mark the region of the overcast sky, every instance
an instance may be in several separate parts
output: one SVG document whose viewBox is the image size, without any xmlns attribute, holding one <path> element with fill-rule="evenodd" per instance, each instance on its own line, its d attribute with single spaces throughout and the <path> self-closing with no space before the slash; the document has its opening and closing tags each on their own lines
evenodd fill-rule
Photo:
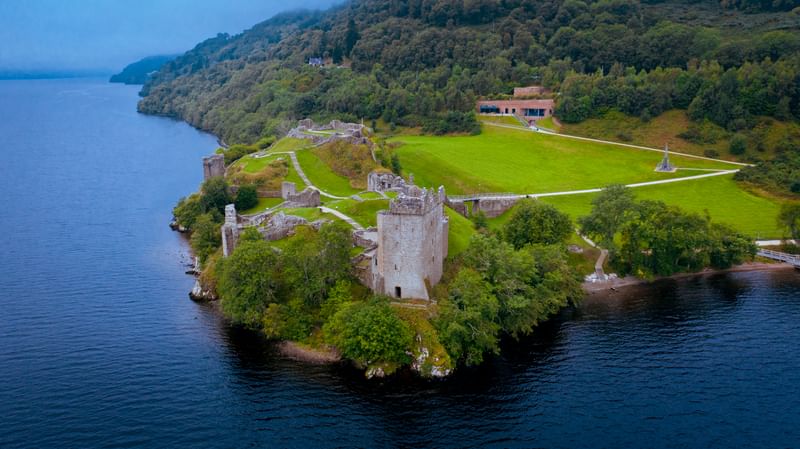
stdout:
<svg viewBox="0 0 800 449">
<path fill-rule="evenodd" d="M 192 48 L 195 44 L 220 32 L 235 34 L 247 29 L 281 11 L 300 8 L 320 9 L 341 2 L 334 0 L 0 0 L 0 70 L 88 70 L 117 71 L 129 63 L 149 55 L 180 53 Z"/>
</svg>

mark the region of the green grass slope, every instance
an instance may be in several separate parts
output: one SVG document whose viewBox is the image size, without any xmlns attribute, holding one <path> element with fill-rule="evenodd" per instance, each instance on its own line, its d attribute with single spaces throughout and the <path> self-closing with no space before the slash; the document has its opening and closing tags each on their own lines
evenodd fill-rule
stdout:
<svg viewBox="0 0 800 449">
<path fill-rule="evenodd" d="M 299 163 L 306 175 L 312 183 L 320 189 L 328 193 L 339 196 L 349 196 L 358 192 L 358 190 L 352 188 L 348 179 L 335 173 L 331 168 L 311 151 L 298 151 L 296 154 Z"/>
<path fill-rule="evenodd" d="M 728 224 L 755 238 L 780 238 L 783 233 L 777 224 L 776 218 L 779 213 L 781 202 L 757 196 L 740 188 L 730 176 L 720 176 L 691 181 L 644 187 L 632 189 L 637 198 L 663 201 L 668 204 L 679 206 L 687 211 L 709 215 L 713 221 Z M 552 197 L 545 197 L 540 200 L 552 204 L 570 215 L 573 219 L 588 214 L 591 209 L 591 200 L 597 194 L 582 194 Z"/>
<path fill-rule="evenodd" d="M 414 174 L 417 184 L 424 186 L 444 185 L 450 194 L 484 192 L 539 193 L 597 188 L 612 183 L 634 183 L 690 176 L 699 173 L 690 171 L 679 171 L 675 173 L 657 173 L 653 170 L 662 157 L 658 152 L 632 149 L 616 145 L 582 141 L 548 134 L 484 125 L 482 135 L 453 137 L 423 136 L 402 136 L 391 140 L 405 144 L 396 149 L 405 172 Z M 683 168 L 730 169 L 736 167 L 727 163 L 673 156 L 673 163 Z"/>
</svg>

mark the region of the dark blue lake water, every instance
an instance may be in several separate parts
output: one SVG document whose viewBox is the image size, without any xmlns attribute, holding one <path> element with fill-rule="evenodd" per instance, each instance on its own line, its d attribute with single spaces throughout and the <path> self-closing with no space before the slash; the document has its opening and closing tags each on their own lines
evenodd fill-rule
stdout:
<svg viewBox="0 0 800 449">
<path fill-rule="evenodd" d="M 269 344 L 244 331 L 230 328 L 212 310 L 187 299 L 193 280 L 184 274 L 189 259 L 185 242 L 167 227 L 175 199 L 196 189 L 202 175 L 201 156 L 215 149 L 215 139 L 178 122 L 136 114 L 137 88 L 106 84 L 101 80 L 0 81 L 0 135 L 3 143 L 0 173 L 0 448 L 91 447 L 642 447 L 659 448 L 706 447 L 800 448 L 800 274 L 793 271 L 738 273 L 664 282 L 606 299 L 590 299 L 577 311 L 566 312 L 520 343 L 506 342 L 503 355 L 443 382 L 423 382 L 407 376 L 373 383 L 344 366 L 308 366 L 280 357 Z"/>
</svg>

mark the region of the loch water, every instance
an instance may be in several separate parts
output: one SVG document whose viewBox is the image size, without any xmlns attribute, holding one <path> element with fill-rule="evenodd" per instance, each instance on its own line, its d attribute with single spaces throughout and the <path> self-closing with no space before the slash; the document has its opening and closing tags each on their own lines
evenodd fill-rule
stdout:
<svg viewBox="0 0 800 449">
<path fill-rule="evenodd" d="M 479 368 L 462 370 L 449 380 L 428 382 L 406 375 L 372 382 L 347 366 L 307 365 L 281 357 L 271 344 L 246 331 L 228 326 L 210 307 L 189 301 L 187 294 L 194 280 L 184 273 L 190 260 L 186 241 L 167 227 L 176 198 L 194 191 L 202 177 L 201 157 L 217 147 L 214 138 L 177 121 L 136 114 L 137 88 L 92 79 L 0 81 L 0 195 L 0 448 L 257 447 L 499 447 L 800 448 L 800 273 L 791 270 L 721 274 L 666 281 L 601 298 L 595 297 L 541 326 L 532 337 L 503 343 L 503 353 Z"/>
</svg>

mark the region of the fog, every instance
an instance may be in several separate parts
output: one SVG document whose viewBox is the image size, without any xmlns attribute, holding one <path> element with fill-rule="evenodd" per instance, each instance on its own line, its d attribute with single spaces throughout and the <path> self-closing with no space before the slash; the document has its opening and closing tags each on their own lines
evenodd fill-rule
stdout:
<svg viewBox="0 0 800 449">
<path fill-rule="evenodd" d="M 119 70 L 129 63 L 149 55 L 182 53 L 206 38 L 215 36 L 219 32 L 238 33 L 282 11 L 299 8 L 324 9 L 340 1 L 331 0 L 147 0 L 1 0 L 0 5 L 0 70 L 61 70 L 110 72 Z"/>
</svg>

